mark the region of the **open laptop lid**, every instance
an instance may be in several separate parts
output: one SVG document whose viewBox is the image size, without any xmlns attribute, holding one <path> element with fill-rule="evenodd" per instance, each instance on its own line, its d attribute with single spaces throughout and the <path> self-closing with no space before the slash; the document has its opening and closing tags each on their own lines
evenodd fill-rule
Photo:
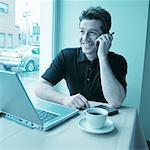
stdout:
<svg viewBox="0 0 150 150">
<path fill-rule="evenodd" d="M 0 70 L 0 111 L 16 116 L 19 118 L 22 118 L 29 121 L 37 124 L 42 125 L 42 123 L 37 114 L 36 113 L 36 112 L 33 105 L 29 99 L 29 98 L 17 74 L 18 73 L 5 71 Z"/>
</svg>

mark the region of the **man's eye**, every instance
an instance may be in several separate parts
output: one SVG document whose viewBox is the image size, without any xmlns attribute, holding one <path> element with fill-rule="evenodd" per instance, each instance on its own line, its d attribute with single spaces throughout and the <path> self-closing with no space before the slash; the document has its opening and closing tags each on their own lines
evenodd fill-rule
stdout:
<svg viewBox="0 0 150 150">
<path fill-rule="evenodd" d="M 98 33 L 94 32 L 90 32 L 91 35 L 96 35 Z"/>
<path fill-rule="evenodd" d="M 82 31 L 81 29 L 80 33 L 84 33 L 83 29 Z"/>
</svg>

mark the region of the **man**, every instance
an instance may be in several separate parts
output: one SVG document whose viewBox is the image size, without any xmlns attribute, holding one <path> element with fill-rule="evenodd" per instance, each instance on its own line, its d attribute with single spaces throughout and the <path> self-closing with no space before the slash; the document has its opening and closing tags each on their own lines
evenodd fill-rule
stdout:
<svg viewBox="0 0 150 150">
<path fill-rule="evenodd" d="M 80 40 L 81 48 L 68 48 L 61 51 L 53 61 L 51 65 L 42 76 L 42 77 L 35 91 L 36 95 L 41 98 L 62 104 L 72 107 L 83 109 L 89 107 L 89 101 L 107 102 L 108 103 L 115 107 L 120 107 L 125 97 L 126 93 L 126 83 L 125 78 L 127 71 L 127 64 L 125 59 L 121 56 L 109 51 L 112 43 L 113 37 L 109 32 L 111 25 L 111 16 L 107 11 L 100 7 L 91 7 L 84 11 L 83 11 L 79 19 L 80 21 L 79 25 L 80 33 Z M 70 96 L 65 95 L 54 90 L 53 86 L 57 84 L 61 79 L 65 79 L 67 83 L 68 88 L 70 92 Z"/>
</svg>

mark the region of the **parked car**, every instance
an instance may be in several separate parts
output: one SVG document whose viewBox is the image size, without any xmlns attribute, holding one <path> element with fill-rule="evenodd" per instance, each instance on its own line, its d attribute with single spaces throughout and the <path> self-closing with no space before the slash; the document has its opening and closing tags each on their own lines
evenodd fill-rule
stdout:
<svg viewBox="0 0 150 150">
<path fill-rule="evenodd" d="M 16 68 L 22 71 L 26 71 L 30 72 L 36 70 L 40 69 L 39 68 L 39 58 L 40 50 L 39 46 L 20 46 L 22 47 L 18 47 L 14 49 L 8 50 L 1 50 L 0 55 L 0 64 L 4 66 L 3 67 L 7 70 L 10 70 L 15 67 Z"/>
</svg>

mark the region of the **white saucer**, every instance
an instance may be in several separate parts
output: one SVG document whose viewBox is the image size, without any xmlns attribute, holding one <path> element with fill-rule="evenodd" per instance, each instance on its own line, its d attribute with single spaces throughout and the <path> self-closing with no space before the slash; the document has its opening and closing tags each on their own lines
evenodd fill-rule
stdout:
<svg viewBox="0 0 150 150">
<path fill-rule="evenodd" d="M 89 124 L 88 124 L 86 119 L 84 118 L 82 118 L 79 122 L 78 127 L 79 125 L 79 128 L 87 132 L 97 134 L 103 134 L 108 133 L 114 130 L 115 128 L 114 123 L 109 119 L 107 119 L 105 124 L 103 128 L 95 129 L 90 127 Z"/>
</svg>

